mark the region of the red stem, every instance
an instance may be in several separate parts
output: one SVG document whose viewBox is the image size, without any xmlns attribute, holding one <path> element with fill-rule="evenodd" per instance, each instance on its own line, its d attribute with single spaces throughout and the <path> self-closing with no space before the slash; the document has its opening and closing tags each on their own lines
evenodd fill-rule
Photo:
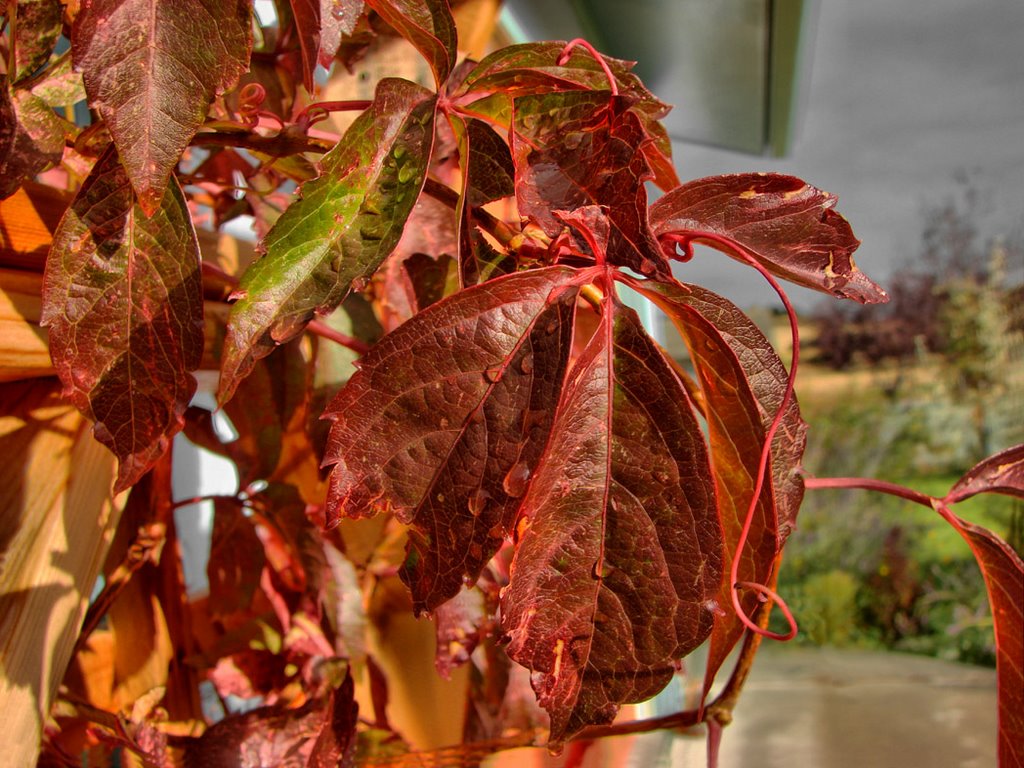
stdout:
<svg viewBox="0 0 1024 768">
<path fill-rule="evenodd" d="M 172 503 L 171 508 L 176 509 L 193 504 L 196 504 L 208 501 L 223 501 L 236 503 L 240 506 L 244 506 L 244 501 L 236 495 L 202 495 L 179 500 Z"/>
<path fill-rule="evenodd" d="M 361 355 L 367 354 L 371 346 L 356 338 L 346 335 L 332 328 L 321 321 L 313 320 L 308 323 L 307 330 L 315 335 L 335 342 Z"/>
<path fill-rule="evenodd" d="M 792 400 L 796 375 L 799 364 L 799 328 L 795 310 L 785 292 L 775 278 L 750 253 L 733 241 L 710 234 L 701 233 L 700 238 L 709 241 L 738 255 L 764 277 L 782 301 L 788 317 L 792 340 L 792 353 L 785 391 L 782 400 L 765 436 L 753 492 L 730 569 L 731 597 L 733 607 L 740 621 L 751 631 L 775 640 L 787 641 L 795 637 L 798 630 L 795 619 L 784 600 L 767 586 L 739 580 L 739 563 L 750 532 L 760 496 L 764 486 L 770 461 L 771 446 Z M 740 587 L 754 590 L 777 604 L 789 624 L 790 630 L 784 634 L 772 632 L 757 625 L 745 614 L 740 603 L 739 592 Z"/>
<path fill-rule="evenodd" d="M 302 110 L 295 119 L 296 124 L 306 129 L 315 123 L 325 119 L 331 112 L 348 111 L 361 111 L 367 109 L 373 102 L 368 100 L 344 100 L 342 101 L 328 101 L 312 103 Z"/>
<path fill-rule="evenodd" d="M 860 489 L 880 492 L 901 498 L 934 509 L 939 500 L 922 493 L 890 482 L 866 478 L 847 477 L 835 478 L 819 478 L 807 477 L 804 481 L 805 488 L 814 490 L 825 489 Z"/>
<path fill-rule="evenodd" d="M 583 48 L 589 52 L 601 67 L 605 74 L 609 82 L 609 88 L 613 96 L 618 96 L 619 92 L 616 80 L 610 68 L 605 60 L 589 42 L 581 38 L 576 38 L 567 43 L 559 55 L 557 61 L 558 65 L 562 66 L 566 64 L 573 49 L 578 46 Z"/>
<path fill-rule="evenodd" d="M 318 336 L 335 342 L 355 352 L 360 355 L 364 355 L 369 350 L 370 346 L 364 342 L 335 330 L 321 321 L 313 320 L 308 323 L 306 330 Z M 223 280 L 235 289 L 239 283 L 238 278 L 224 271 L 217 265 L 204 261 L 201 266 L 203 271 L 209 275 Z"/>
</svg>

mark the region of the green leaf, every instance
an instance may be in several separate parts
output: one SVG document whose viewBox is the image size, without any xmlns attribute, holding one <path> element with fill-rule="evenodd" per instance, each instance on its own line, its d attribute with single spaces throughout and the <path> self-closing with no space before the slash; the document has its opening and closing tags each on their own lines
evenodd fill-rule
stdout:
<svg viewBox="0 0 1024 768">
<path fill-rule="evenodd" d="M 457 31 L 447 0 L 366 0 L 366 5 L 372 9 L 421 53 L 430 64 L 439 90 L 453 70 L 457 56 Z"/>
<path fill-rule="evenodd" d="M 379 83 L 374 104 L 359 116 L 340 142 L 320 160 L 320 177 L 302 186 L 302 198 L 291 205 L 268 232 L 263 244 L 265 255 L 251 266 L 242 278 L 238 299 L 231 312 L 222 365 L 219 399 L 226 402 L 257 360 L 301 332 L 315 314 L 327 314 L 337 307 L 349 292 L 354 280 L 368 279 L 397 244 L 423 184 L 432 146 L 436 98 L 428 91 L 408 81 L 387 78 Z"/>
<path fill-rule="evenodd" d="M 149 218 L 143 211 L 112 145 L 101 157 L 66 212 L 55 233 L 44 276 L 42 323 L 50 328 L 51 357 L 72 403 L 95 423 L 95 436 L 116 454 L 120 462 L 116 488 L 120 490 L 133 485 L 168 449 L 171 437 L 182 428 L 184 412 L 197 384 L 188 372 L 200 366 L 203 348 L 203 307 L 198 245 L 182 192 L 174 179 L 157 210 Z"/>
<path fill-rule="evenodd" d="M 707 244 L 746 264 L 739 251 L 744 251 L 773 274 L 803 286 L 862 303 L 880 303 L 888 300 L 888 294 L 856 268 L 852 255 L 859 243 L 846 220 L 834 210 L 836 197 L 813 187 L 794 177 L 774 174 L 751 173 L 709 177 L 689 182 L 664 195 L 650 207 L 650 220 L 656 235 L 665 243 L 669 257 L 674 256 L 677 244 L 687 248 L 692 241 Z"/>
<path fill-rule="evenodd" d="M 662 689 L 676 672 L 676 662 L 699 645 L 711 630 L 722 571 L 721 533 L 704 437 L 685 390 L 658 346 L 647 336 L 635 312 L 619 305 L 606 306 L 601 324 L 572 369 L 557 411 L 550 444 L 524 499 L 518 544 L 501 602 L 502 627 L 509 637 L 508 656 L 533 671 L 531 678 L 540 703 L 551 715 L 551 746 L 556 746 L 586 725 L 611 722 L 620 704 L 645 700 Z"/>
<path fill-rule="evenodd" d="M 75 66 L 82 71 L 91 107 L 97 110 L 107 124 L 144 212 L 149 216 L 157 210 L 173 169 L 206 115 L 211 99 L 231 88 L 247 68 L 252 41 L 250 0 L 85 0 L 72 27 L 72 50 Z"/>
</svg>

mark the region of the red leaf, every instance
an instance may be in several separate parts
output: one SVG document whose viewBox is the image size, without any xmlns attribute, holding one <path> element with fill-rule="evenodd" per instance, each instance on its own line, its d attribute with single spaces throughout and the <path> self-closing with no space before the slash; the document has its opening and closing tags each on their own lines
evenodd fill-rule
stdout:
<svg viewBox="0 0 1024 768">
<path fill-rule="evenodd" d="M 523 503 L 521 534 L 501 606 L 502 626 L 509 636 L 508 656 L 533 671 L 532 680 L 539 701 L 551 715 L 551 745 L 556 746 L 584 726 L 610 722 L 621 703 L 644 700 L 658 692 L 675 673 L 675 662 L 705 640 L 712 627 L 712 601 L 721 580 L 721 534 L 716 515 L 715 494 L 703 436 L 683 386 L 632 310 L 607 307 L 600 327 L 574 366 L 559 405 L 549 446 Z"/>
<path fill-rule="evenodd" d="M 224 410 L 238 434 L 238 438 L 226 446 L 228 454 L 235 463 L 239 473 L 239 486 L 244 488 L 254 481 L 271 479 L 282 455 L 283 435 L 297 409 L 301 406 L 307 383 L 307 363 L 297 342 L 282 345 L 272 354 L 257 362 L 252 373 L 240 383 L 237 396 L 224 405 Z"/>
<path fill-rule="evenodd" d="M 169 447 L 171 437 L 183 427 L 185 410 L 197 385 L 189 372 L 201 363 L 204 329 L 198 244 L 180 188 L 175 180 L 152 217 L 144 215 L 112 145 L 97 163 L 63 217 L 55 233 L 44 276 L 42 323 L 50 327 L 50 353 L 68 396 L 78 409 L 95 422 L 95 436 L 118 456 L 120 463 L 116 487 L 121 490 L 135 483 Z"/>
<path fill-rule="evenodd" d="M 358 705 L 354 698 L 354 683 L 350 672 L 347 672 L 342 685 L 330 696 L 325 716 L 325 721 L 310 756 L 309 768 L 351 768 L 355 767 L 356 729 L 358 721 Z"/>
<path fill-rule="evenodd" d="M 581 47 L 575 48 L 564 64 L 558 64 L 558 59 L 566 44 L 560 41 L 548 41 L 503 47 L 484 58 L 466 76 L 453 95 L 475 97 L 485 94 L 501 92 L 514 97 L 529 94 L 538 94 L 575 90 L 607 91 L 610 85 L 601 64 L 588 52 Z M 644 115 L 645 120 L 657 120 L 665 116 L 672 108 L 655 98 L 631 71 L 635 63 L 603 56 L 615 79 L 620 93 L 630 99 Z M 666 141 L 662 148 L 670 151 Z"/>
<path fill-rule="evenodd" d="M 342 37 L 352 33 L 363 11 L 363 0 L 290 0 L 300 44 L 303 66 L 303 80 L 307 92 L 314 93 L 314 73 L 317 65 L 329 69 L 340 46 Z"/>
<path fill-rule="evenodd" d="M 381 80 L 373 105 L 359 116 L 340 142 L 320 160 L 320 176 L 302 187 L 302 199 L 291 204 L 264 239 L 265 255 L 251 266 L 242 278 L 238 301 L 233 305 L 224 346 L 219 397 L 222 403 L 230 399 L 238 382 L 250 372 L 256 360 L 267 355 L 278 345 L 297 336 L 316 313 L 325 314 L 335 309 L 350 291 L 354 279 L 367 280 L 396 246 L 424 181 L 433 140 L 433 125 L 436 96 L 411 82 L 395 79 Z"/>
<path fill-rule="evenodd" d="M 72 30 L 72 49 L 75 66 L 82 71 L 91 106 L 98 111 L 107 124 L 143 210 L 149 216 L 157 210 L 171 174 L 185 148 L 201 124 L 212 99 L 232 87 L 247 68 L 252 41 L 250 0 L 83 0 Z"/>
<path fill-rule="evenodd" d="M 449 679 L 453 669 L 467 662 L 481 639 L 481 627 L 487 622 L 488 616 L 483 593 L 476 587 L 461 590 L 457 595 L 437 608 L 434 615 L 436 626 L 436 641 L 435 666 L 439 674 L 445 679 Z"/>
<path fill-rule="evenodd" d="M 303 83 L 308 93 L 312 94 L 315 88 L 314 73 L 319 62 L 321 29 L 321 15 L 320 0 L 290 0 L 291 7 L 301 51 Z"/>
<path fill-rule="evenodd" d="M 863 303 L 887 302 L 887 294 L 855 267 L 852 254 L 859 244 L 846 220 L 833 210 L 837 197 L 808 185 L 794 177 L 772 174 L 737 174 L 699 179 L 672 190 L 651 206 L 650 219 L 656 235 L 668 242 L 669 256 L 673 256 L 676 243 L 702 242 L 746 263 L 735 251 L 744 250 L 775 275 L 804 286 Z"/>
<path fill-rule="evenodd" d="M 402 577 L 411 586 L 417 611 L 431 610 L 459 592 L 464 578 L 475 580 L 511 529 L 529 477 L 535 469 L 552 419 L 552 410 L 568 361 L 577 290 L 575 271 L 559 266 L 497 278 L 433 304 L 387 336 L 362 359 L 360 369 L 326 409 L 325 418 L 334 419 L 323 465 L 332 466 L 328 501 L 328 525 L 343 517 L 359 517 L 390 510 L 412 526 Z"/>
<path fill-rule="evenodd" d="M 473 119 L 465 119 L 466 138 L 464 163 L 468 180 L 468 189 L 469 201 L 472 205 L 477 206 L 506 197 L 512 196 L 515 192 L 514 182 L 515 170 L 509 148 L 504 139 L 492 128 L 481 120 Z"/>
<path fill-rule="evenodd" d="M 393 28 L 419 51 L 431 66 L 439 90 L 445 82 L 455 65 L 457 55 L 457 31 L 447 0 L 366 0 L 366 5 L 373 9 Z"/>
<path fill-rule="evenodd" d="M 782 402 L 789 373 L 772 344 L 754 322 L 741 310 L 727 299 L 699 286 L 686 284 L 684 293 L 666 284 L 648 281 L 629 283 L 635 288 L 659 305 L 675 322 L 685 324 L 687 319 L 672 308 L 677 301 L 694 309 L 713 326 L 735 356 L 757 405 L 762 427 L 767 431 Z M 777 518 L 780 547 L 795 527 L 796 518 L 804 496 L 804 485 L 801 472 L 807 427 L 801 416 L 797 398 L 793 395 L 772 446 L 772 486 Z"/>
<path fill-rule="evenodd" d="M 536 220 L 549 236 L 556 237 L 563 226 L 553 211 L 571 211 L 589 204 L 604 207 L 611 227 L 607 252 L 608 262 L 646 274 L 669 274 L 669 265 L 653 237 L 647 221 L 647 197 L 645 183 L 650 177 L 650 171 L 640 148 L 648 140 L 636 114 L 628 109 L 624 99 L 609 97 L 607 92 L 572 91 L 562 93 L 518 97 L 514 103 L 513 155 L 516 168 L 516 195 L 521 213 Z"/>
<path fill-rule="evenodd" d="M 234 500 L 215 499 L 214 515 L 207 572 L 209 583 L 209 612 L 217 617 L 228 616 L 240 610 L 245 611 L 250 606 L 266 560 L 263 546 L 249 518 L 244 515 L 242 506 Z"/>
<path fill-rule="evenodd" d="M 982 492 L 994 492 L 1024 498 L 1024 443 L 1005 450 L 981 462 L 969 471 L 953 488 L 945 500 L 948 504 L 956 503 Z"/>
<path fill-rule="evenodd" d="M 937 510 L 968 543 L 983 574 L 993 617 L 997 652 L 997 671 L 999 722 L 998 743 L 999 766 L 1024 766 L 1024 624 L 1024 562 L 1011 547 L 990 531 L 961 519 L 941 504 Z M 997 489 L 1002 493 L 1011 488 L 1014 495 L 1020 495 L 1023 445 L 978 464 L 956 487 L 963 489 L 974 488 L 973 493 Z M 999 471 L 999 461 L 1011 461 L 1013 469 L 1008 473 Z M 979 487 L 989 482 L 981 478 L 987 475 L 992 479 L 989 489 Z M 1007 485 L 1002 485 L 1007 474 L 1011 475 Z M 966 498 L 970 493 L 959 497 Z"/>
<path fill-rule="evenodd" d="M 725 300 L 694 285 L 679 289 L 664 283 L 634 281 L 629 283 L 659 305 L 673 321 L 687 345 L 699 379 L 704 398 L 714 476 L 718 492 L 719 509 L 729 563 L 735 553 L 750 504 L 767 428 L 780 404 L 786 384 L 786 371 L 770 344 L 743 314 Z M 796 473 L 804 443 L 804 426 L 794 402 L 773 447 L 771 481 L 764 484 L 739 567 L 738 580 L 770 586 L 776 558 L 796 514 L 804 489 Z M 716 616 L 705 676 L 705 690 L 709 689 L 720 667 L 745 630 L 733 609 L 727 567 L 716 599 L 721 611 Z M 750 590 L 740 594 L 740 604 L 750 617 L 758 606 L 758 595 Z M 786 524 L 780 532 L 780 512 Z"/>
</svg>

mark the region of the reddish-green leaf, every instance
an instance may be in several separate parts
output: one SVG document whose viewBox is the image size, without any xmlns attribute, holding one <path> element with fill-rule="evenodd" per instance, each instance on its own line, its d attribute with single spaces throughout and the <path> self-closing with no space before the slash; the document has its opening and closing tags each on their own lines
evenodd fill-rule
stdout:
<svg viewBox="0 0 1024 768">
<path fill-rule="evenodd" d="M 992 456 L 976 465 L 955 485 L 946 499 L 947 503 L 953 504 L 982 492 L 994 492 L 1024 498 L 1024 444 L 1012 447 Z"/>
<path fill-rule="evenodd" d="M 431 610 L 457 593 L 465 578 L 474 580 L 512 529 L 519 505 L 542 452 L 569 355 L 577 288 L 572 269 L 553 267 L 494 279 L 432 305 L 387 336 L 362 359 L 361 368 L 330 405 L 324 416 L 334 420 L 324 462 L 332 468 L 328 501 L 328 522 L 390 510 L 412 526 L 402 577 L 411 586 L 417 610 Z"/>
<path fill-rule="evenodd" d="M 500 92 L 513 96 L 571 90 L 607 91 L 610 85 L 601 64 L 583 48 L 574 49 L 564 64 L 558 64 L 559 57 L 566 45 L 561 40 L 509 46 L 502 48 L 487 56 L 468 73 L 454 95 L 481 96 L 488 93 Z M 635 63 L 603 56 L 617 83 L 619 91 L 633 102 L 644 105 L 641 109 L 643 114 L 653 120 L 663 118 L 671 108 L 654 97 L 631 71 Z"/>
<path fill-rule="evenodd" d="M 859 244 L 846 220 L 834 210 L 837 197 L 812 187 L 794 177 L 771 174 L 737 174 L 697 179 L 673 190 L 651 205 L 650 219 L 656 235 L 664 240 L 669 257 L 673 255 L 676 245 L 702 241 L 745 263 L 738 251 L 743 250 L 773 274 L 804 286 L 863 303 L 887 302 L 887 294 L 855 267 L 852 254 Z"/>
<path fill-rule="evenodd" d="M 447 0 L 366 0 L 366 5 L 374 10 L 392 27 L 418 50 L 430 64 L 439 90 L 454 68 L 457 56 L 457 31 Z"/>
<path fill-rule="evenodd" d="M 11 29 L 10 37 L 13 49 L 13 62 L 12 81 L 16 83 L 31 75 L 47 61 L 61 32 L 62 16 L 62 6 L 59 0 L 17 0 L 10 23 Z"/>
<path fill-rule="evenodd" d="M 108 126 L 143 210 L 150 216 L 157 210 L 170 176 L 185 148 L 202 122 L 212 98 L 232 87 L 247 67 L 252 42 L 250 1 L 242 0 L 83 0 L 72 30 L 72 50 L 76 68 L 82 70 L 91 106 L 98 111 Z"/>
<path fill-rule="evenodd" d="M 564 226 L 553 211 L 569 211 L 591 205 L 604 207 L 611 228 L 607 256 L 610 263 L 629 267 L 644 274 L 669 274 L 669 267 L 648 226 L 645 182 L 651 177 L 648 165 L 639 148 L 648 140 L 636 114 L 628 109 L 624 98 L 610 97 L 607 92 L 569 91 L 554 94 L 521 96 L 514 101 L 513 156 L 516 167 L 516 194 L 521 214 L 532 217 L 551 236 L 556 236 Z"/>
<path fill-rule="evenodd" d="M 5 81 L 0 77 L 0 87 L 5 92 L 0 98 L 0 118 L 9 110 L 9 117 L 3 118 L 4 128 L 0 128 L 0 199 L 10 196 L 27 180 L 61 162 L 64 148 L 64 127 L 62 121 L 44 101 L 27 90 L 18 89 L 8 92 Z M 5 134 L 10 137 L 13 130 L 13 138 L 3 138 Z M 2 101 L 8 101 L 6 108 Z"/>
<path fill-rule="evenodd" d="M 610 86 L 607 76 L 597 60 L 583 48 L 575 48 L 562 66 L 557 63 L 566 43 L 557 41 L 508 46 L 490 54 L 468 73 L 464 81 L 455 91 L 455 95 L 473 103 L 468 110 L 472 112 L 482 106 L 480 101 L 472 102 L 484 94 L 499 93 L 504 97 L 548 93 L 567 90 L 587 90 L 606 91 Z M 625 96 L 640 119 L 646 134 L 653 140 L 640 147 L 654 174 L 654 180 L 664 191 L 679 185 L 671 158 L 671 142 L 663 126 L 658 121 L 672 109 L 656 98 L 631 71 L 635 63 L 604 56 L 616 82 L 619 92 Z"/>
<path fill-rule="evenodd" d="M 728 564 L 734 556 L 751 501 L 768 423 L 773 419 L 785 388 L 786 371 L 763 335 L 754 331 L 752 322 L 741 320 L 724 299 L 694 286 L 678 288 L 662 283 L 635 283 L 636 287 L 660 306 L 673 321 L 685 341 L 698 375 L 704 400 L 713 468 Z M 781 541 L 778 507 L 791 519 L 802 496 L 802 486 L 794 475 L 803 446 L 803 428 L 795 404 L 789 413 L 771 460 L 782 457 L 781 467 L 772 466 L 770 480 L 764 483 L 739 566 L 737 580 L 769 585 Z M 716 599 L 721 612 L 716 614 L 705 678 L 707 689 L 724 660 L 745 631 L 733 609 L 727 568 Z M 740 594 L 740 604 L 750 617 L 758 606 L 758 593 L 746 590 Z M 772 481 L 777 477 L 786 477 L 782 490 L 777 496 Z M 724 321 L 724 332 L 713 321 Z"/>
<path fill-rule="evenodd" d="M 610 722 L 621 703 L 640 701 L 658 692 L 674 674 L 676 661 L 700 644 L 711 630 L 715 596 L 721 580 L 721 532 L 717 519 L 714 488 L 703 435 L 683 386 L 632 310 L 607 306 L 600 327 L 573 368 L 558 408 L 550 445 L 523 502 L 521 533 L 501 607 L 502 627 L 510 637 L 509 656 L 533 671 L 532 681 L 540 703 L 551 714 L 551 743 L 556 746 L 585 725 Z"/>
<path fill-rule="evenodd" d="M 368 279 L 397 244 L 424 181 L 433 139 L 435 96 L 407 80 L 387 79 L 380 82 L 373 105 L 358 117 L 339 143 L 320 160 L 320 176 L 302 187 L 302 197 L 287 209 L 264 239 L 265 255 L 251 266 L 242 278 L 239 299 L 232 309 L 222 363 L 220 398 L 225 403 L 258 359 L 301 332 L 315 314 L 332 312 L 349 292 L 354 280 Z"/>
<path fill-rule="evenodd" d="M 986 528 L 967 522 L 940 505 L 937 510 L 968 543 L 983 574 L 993 617 L 997 651 L 998 717 L 999 722 L 998 741 L 999 766 L 1024 766 L 1024 631 L 1024 561 L 1009 545 Z M 994 469 L 999 475 L 999 467 L 990 459 L 972 470 L 957 486 L 961 488 L 973 487 L 975 493 L 983 491 L 983 477 Z M 1005 492 L 1009 487 L 1015 495 L 1022 495 L 1021 470 L 1024 445 L 1003 454 L 1015 452 L 1014 464 L 1016 477 L 1007 485 L 997 478 L 990 489 Z"/>
<path fill-rule="evenodd" d="M 115 453 L 120 461 L 117 488 L 131 486 L 168 449 L 170 438 L 183 427 L 183 415 L 197 384 L 189 372 L 200 365 L 203 347 L 202 292 L 198 245 L 181 190 L 175 180 L 152 217 L 146 217 L 112 145 L 98 162 L 60 222 L 48 259 L 44 278 L 42 323 L 50 327 L 50 353 L 71 401 L 95 423 L 95 436 Z"/>
</svg>

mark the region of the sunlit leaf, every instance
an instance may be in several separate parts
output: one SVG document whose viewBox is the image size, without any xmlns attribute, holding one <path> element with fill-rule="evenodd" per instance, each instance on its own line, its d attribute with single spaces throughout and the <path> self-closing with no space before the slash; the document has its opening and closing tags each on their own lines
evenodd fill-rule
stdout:
<svg viewBox="0 0 1024 768">
<path fill-rule="evenodd" d="M 554 267 L 495 279 L 434 304 L 385 337 L 361 360 L 361 369 L 328 407 L 325 416 L 334 420 L 324 463 L 332 467 L 327 522 L 390 510 L 412 526 L 402 577 L 411 586 L 417 610 L 430 610 L 459 592 L 465 577 L 473 581 L 512 529 L 517 509 L 541 454 L 568 359 L 577 289 L 571 269 Z"/>
<path fill-rule="evenodd" d="M 794 177 L 772 174 L 737 174 L 704 178 L 689 182 L 664 195 L 650 207 L 650 220 L 657 236 L 666 240 L 669 257 L 673 254 L 677 244 L 705 243 L 745 263 L 737 253 L 737 246 L 745 250 L 764 267 L 778 276 L 804 286 L 863 303 L 887 302 L 887 294 L 855 267 L 852 254 L 859 244 L 846 220 L 834 210 L 836 197 L 813 187 Z"/>
<path fill-rule="evenodd" d="M 430 64 L 439 88 L 444 84 L 455 65 L 457 54 L 457 31 L 447 0 L 366 0 L 366 5 L 374 10 L 392 27 L 418 50 Z"/>
<path fill-rule="evenodd" d="M 50 328 L 50 353 L 72 403 L 95 422 L 95 435 L 119 457 L 118 489 L 132 485 L 168 449 L 171 437 L 183 427 L 183 415 L 197 384 L 190 374 L 201 362 L 204 329 L 198 245 L 181 191 L 175 181 L 151 218 L 144 214 L 112 146 L 98 162 L 60 222 L 48 259 L 44 281 L 42 322 Z"/>
<path fill-rule="evenodd" d="M 611 228 L 607 254 L 609 262 L 646 274 L 668 274 L 669 267 L 648 226 L 646 182 L 650 177 L 649 168 L 639 147 L 647 140 L 636 114 L 628 110 L 622 98 L 611 98 L 607 92 L 572 91 L 547 95 L 521 96 L 514 101 L 513 156 L 516 167 L 516 195 L 521 214 L 532 217 L 553 238 L 563 227 L 553 212 L 593 205 L 604 207 Z"/>
<path fill-rule="evenodd" d="M 72 51 L 76 68 L 82 71 L 91 107 L 97 110 L 108 126 L 144 212 L 151 216 L 158 208 L 170 176 L 185 148 L 202 122 L 212 99 L 232 87 L 247 67 L 252 44 L 251 21 L 252 6 L 248 0 L 83 0 L 72 29 Z"/>
<path fill-rule="evenodd" d="M 387 79 L 380 82 L 373 105 L 360 115 L 336 147 L 321 159 L 320 176 L 302 187 L 302 198 L 291 205 L 271 229 L 263 243 L 266 253 L 243 276 L 238 302 L 233 306 L 222 362 L 220 401 L 229 400 L 239 380 L 248 374 L 256 360 L 300 333 L 316 313 L 325 314 L 336 308 L 350 291 L 353 281 L 368 278 L 395 247 L 423 184 L 433 139 L 434 95 L 422 88 L 405 80 Z"/>
<path fill-rule="evenodd" d="M 587 724 L 611 722 L 620 704 L 646 699 L 664 687 L 675 672 L 677 661 L 701 643 L 711 630 L 715 597 L 721 580 L 722 553 L 714 490 L 703 434 L 681 383 L 632 310 L 607 307 L 600 327 L 573 368 L 558 407 L 550 445 L 525 498 L 510 583 L 502 595 L 502 627 L 510 637 L 509 656 L 533 671 L 532 680 L 538 699 L 551 716 L 551 742 L 555 746 Z"/>
</svg>

